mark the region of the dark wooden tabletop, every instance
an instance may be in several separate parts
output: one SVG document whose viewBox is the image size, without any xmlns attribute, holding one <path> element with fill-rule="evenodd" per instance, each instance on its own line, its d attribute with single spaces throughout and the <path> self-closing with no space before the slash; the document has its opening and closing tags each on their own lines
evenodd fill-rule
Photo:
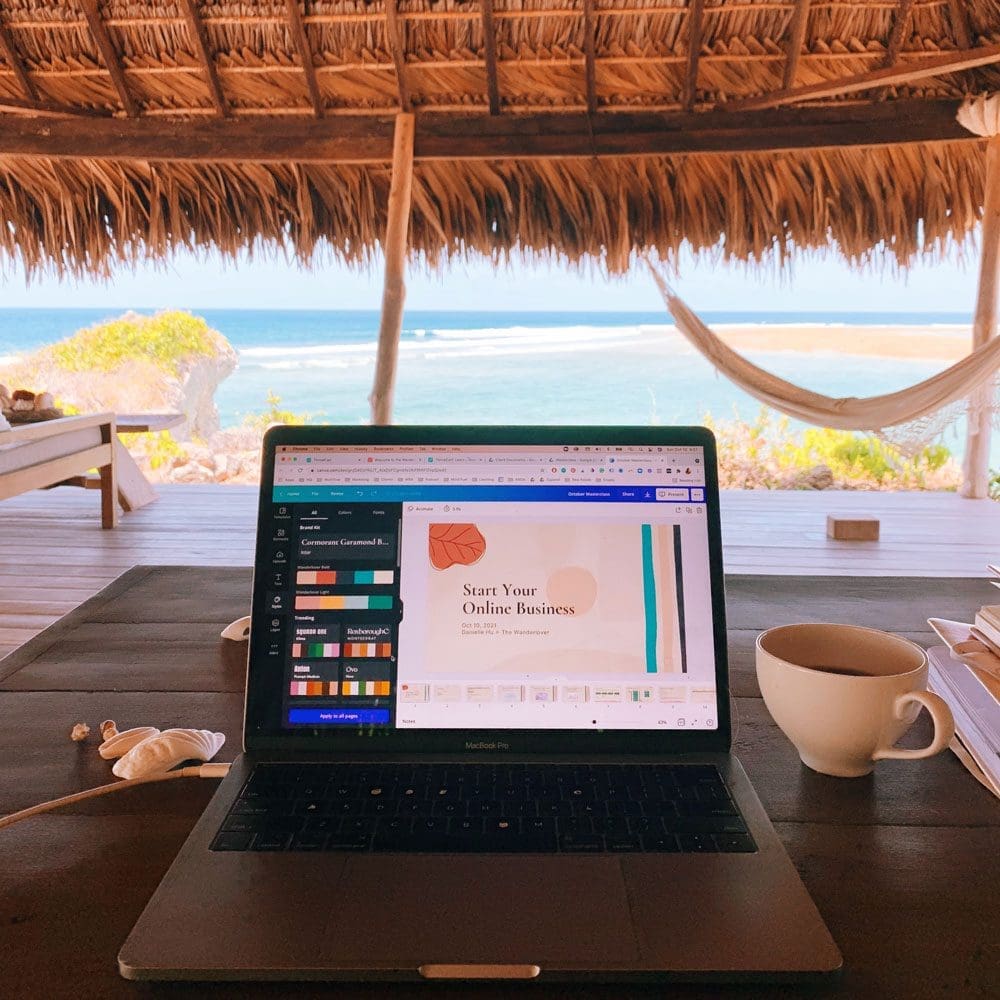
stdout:
<svg viewBox="0 0 1000 1000">
<path fill-rule="evenodd" d="M 996 600 L 986 581 L 959 579 L 760 577 L 727 577 L 736 750 L 846 960 L 840 980 L 817 987 L 669 987 L 669 994 L 688 998 L 721 996 L 887 998 L 997 997 L 1000 980 L 1000 805 L 947 753 L 922 761 L 884 761 L 865 779 L 834 779 L 805 769 L 762 705 L 753 670 L 753 639 L 762 628 L 795 621 L 839 621 L 894 630 L 928 646 L 936 640 L 925 622 L 928 615 L 967 620 L 981 604 Z M 240 742 L 245 645 L 219 640 L 220 627 L 247 612 L 250 570 L 190 567 L 137 567 L 0 663 L 0 814 L 108 781 L 110 768 L 97 754 L 96 724 L 108 717 L 123 727 L 184 725 L 223 731 L 230 738 L 219 759 L 233 759 Z M 0 996 L 18 998 L 387 996 L 512 996 L 511 987 L 411 987 L 340 985 L 158 985 L 129 983 L 118 977 L 115 954 L 215 788 L 214 781 L 180 781 L 133 790 L 64 809 L 0 830 Z M 664 996 L 663 988 L 537 986 L 523 987 L 526 996 Z M 931 726 L 923 714 L 903 742 L 915 747 L 929 741 Z M 70 742 L 68 732 L 76 721 L 87 721 L 95 732 L 83 745 Z"/>
</svg>

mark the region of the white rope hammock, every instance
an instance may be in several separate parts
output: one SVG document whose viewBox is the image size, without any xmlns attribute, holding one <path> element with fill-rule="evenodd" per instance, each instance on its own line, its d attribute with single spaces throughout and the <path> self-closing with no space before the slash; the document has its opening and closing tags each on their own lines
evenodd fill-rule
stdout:
<svg viewBox="0 0 1000 1000">
<path fill-rule="evenodd" d="M 917 384 L 889 394 L 867 397 L 831 397 L 799 387 L 753 364 L 723 342 L 674 292 L 651 261 L 647 264 L 667 307 L 682 335 L 720 372 L 749 394 L 768 406 L 801 421 L 819 426 L 852 431 L 876 431 L 917 421 L 971 395 L 979 388 L 986 388 L 1000 370 L 1000 337 L 995 337 L 947 369 Z"/>
</svg>

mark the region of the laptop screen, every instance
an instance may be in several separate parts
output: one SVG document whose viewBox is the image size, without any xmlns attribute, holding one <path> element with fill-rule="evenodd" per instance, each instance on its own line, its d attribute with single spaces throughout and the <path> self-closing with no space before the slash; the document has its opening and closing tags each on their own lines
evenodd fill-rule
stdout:
<svg viewBox="0 0 1000 1000">
<path fill-rule="evenodd" d="M 282 732 L 413 730 L 651 731 L 714 730 L 719 726 L 709 540 L 707 457 L 702 445 L 584 443 L 579 429 L 563 444 L 363 444 L 288 443 L 274 445 L 270 498 L 264 496 L 258 552 L 254 632 L 256 661 L 263 660 L 271 718 Z"/>
</svg>

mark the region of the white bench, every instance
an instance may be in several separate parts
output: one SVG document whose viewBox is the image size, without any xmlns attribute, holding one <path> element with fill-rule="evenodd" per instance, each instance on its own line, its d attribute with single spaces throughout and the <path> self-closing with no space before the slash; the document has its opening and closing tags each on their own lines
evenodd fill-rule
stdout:
<svg viewBox="0 0 1000 1000">
<path fill-rule="evenodd" d="M 103 528 L 114 528 L 118 520 L 116 447 L 120 447 L 117 436 L 115 415 L 111 413 L 65 417 L 31 424 L 17 425 L 8 431 L 0 431 L 0 501 L 34 489 L 46 488 L 86 474 L 91 469 L 97 468 L 101 495 L 101 522 Z"/>
</svg>

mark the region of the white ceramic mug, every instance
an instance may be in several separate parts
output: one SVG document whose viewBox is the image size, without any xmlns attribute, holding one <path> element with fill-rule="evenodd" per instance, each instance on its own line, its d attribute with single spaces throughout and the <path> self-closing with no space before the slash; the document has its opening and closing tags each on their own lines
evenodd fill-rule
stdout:
<svg viewBox="0 0 1000 1000">
<path fill-rule="evenodd" d="M 844 777 L 862 776 L 873 771 L 875 761 L 886 758 L 915 759 L 929 757 L 947 748 L 954 734 L 954 719 L 945 701 L 926 690 L 928 661 L 925 651 L 909 640 L 878 630 L 848 625 L 819 623 L 787 625 L 770 629 L 758 636 L 756 643 L 756 670 L 763 699 L 777 725 L 794 744 L 803 763 L 821 773 Z M 928 709 L 934 723 L 934 738 L 930 745 L 918 750 L 898 749 L 893 746 L 915 720 L 922 706 Z"/>
</svg>

